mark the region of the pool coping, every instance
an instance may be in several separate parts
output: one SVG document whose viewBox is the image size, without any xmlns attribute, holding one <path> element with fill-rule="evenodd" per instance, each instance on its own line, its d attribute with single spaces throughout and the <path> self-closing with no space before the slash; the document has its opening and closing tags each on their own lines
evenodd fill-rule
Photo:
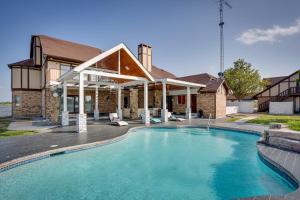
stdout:
<svg viewBox="0 0 300 200">
<path fill-rule="evenodd" d="M 84 144 L 65 147 L 47 151 L 33 154 L 26 156 L 14 159 L 0 164 L 0 173 L 19 166 L 39 160 L 47 158 L 58 155 L 80 151 L 89 149 L 110 144 L 120 141 L 127 138 L 128 134 L 134 130 L 143 128 L 147 127 L 156 128 L 203 128 L 207 126 L 203 125 L 175 125 L 162 125 L 142 126 L 129 128 L 127 132 L 120 136 L 111 139 L 95 142 Z M 300 177 L 294 175 L 294 173 L 285 166 L 280 165 L 276 160 L 269 156 L 258 147 L 263 144 L 257 144 L 257 150 L 260 157 L 263 161 L 270 165 L 269 167 L 278 172 L 279 170 L 279 174 L 284 176 L 287 180 L 290 179 L 295 182 L 299 186 L 296 190 L 283 196 L 271 195 L 261 196 L 242 198 L 237 199 L 244 200 L 261 200 L 266 199 L 270 200 L 275 199 L 288 199 L 295 200 L 300 198 L 300 189 L 299 185 L 300 181 Z M 248 129 L 245 127 L 231 127 L 225 126 L 221 124 L 211 124 L 211 128 L 217 129 L 228 130 L 240 131 L 246 133 L 261 136 L 263 132 L 256 130 Z M 276 149 L 279 151 L 284 151 L 286 150 Z M 274 148 L 273 146 L 269 148 Z"/>
</svg>

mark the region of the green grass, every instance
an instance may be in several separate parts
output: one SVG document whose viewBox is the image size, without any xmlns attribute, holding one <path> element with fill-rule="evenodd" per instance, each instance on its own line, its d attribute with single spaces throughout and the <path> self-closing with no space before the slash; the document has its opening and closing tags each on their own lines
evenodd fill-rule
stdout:
<svg viewBox="0 0 300 200">
<path fill-rule="evenodd" d="M 267 125 L 271 123 L 280 123 L 288 125 L 288 127 L 292 130 L 300 131 L 300 116 L 295 116 L 277 115 L 262 115 L 254 119 L 252 119 L 246 122 L 249 123 L 260 124 Z"/>
<path fill-rule="evenodd" d="M 13 104 L 10 102 L 0 102 L 0 105 L 3 106 L 11 106 Z"/>
<path fill-rule="evenodd" d="M 243 118 L 241 117 L 230 117 L 225 120 L 228 122 L 234 122 L 239 120 Z"/>
<path fill-rule="evenodd" d="M 30 135 L 35 133 L 34 131 L 20 130 L 7 130 L 7 128 L 12 120 L 11 118 L 7 117 L 2 117 L 4 118 L 0 118 L 0 138 L 10 137 L 13 136 L 26 135 Z"/>
</svg>

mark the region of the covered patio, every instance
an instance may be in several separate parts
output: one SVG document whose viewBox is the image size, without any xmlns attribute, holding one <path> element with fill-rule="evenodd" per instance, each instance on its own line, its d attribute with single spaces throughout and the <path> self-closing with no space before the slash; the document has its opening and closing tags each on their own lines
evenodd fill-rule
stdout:
<svg viewBox="0 0 300 200">
<path fill-rule="evenodd" d="M 168 122 L 168 114 L 166 96 L 167 98 L 167 87 L 174 89 L 181 88 L 186 88 L 186 97 L 187 101 L 186 108 L 186 118 L 191 120 L 190 95 L 190 89 L 205 87 L 205 85 L 172 79 L 168 79 L 168 78 L 155 80 L 151 75 L 130 51 L 123 43 L 118 45 L 79 65 L 62 75 L 58 80 L 58 82 L 52 84 L 62 86 L 63 90 L 62 100 L 63 104 L 63 110 L 61 114 L 61 122 L 62 126 L 69 126 L 69 116 L 67 98 L 68 88 L 78 88 L 79 104 L 79 111 L 76 117 L 76 125 L 78 133 L 87 132 L 87 116 L 84 110 L 84 99 L 85 87 L 95 91 L 94 110 L 94 119 L 99 120 L 99 89 L 108 88 L 116 90 L 117 98 L 117 104 L 116 111 L 120 119 L 123 119 L 122 96 L 122 90 L 130 88 L 137 88 L 143 90 L 143 105 L 142 122 L 146 125 L 150 125 L 150 114 L 148 106 L 148 86 L 156 85 L 162 89 L 162 104 L 161 117 L 163 122 Z"/>
</svg>

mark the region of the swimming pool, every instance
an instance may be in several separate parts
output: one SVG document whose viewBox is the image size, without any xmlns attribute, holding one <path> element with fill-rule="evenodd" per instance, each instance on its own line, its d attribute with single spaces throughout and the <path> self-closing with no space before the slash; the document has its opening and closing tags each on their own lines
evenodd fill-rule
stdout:
<svg viewBox="0 0 300 200">
<path fill-rule="evenodd" d="M 258 156 L 256 146 L 257 136 L 235 131 L 212 129 L 208 132 L 204 129 L 196 128 L 140 128 L 130 131 L 126 139 L 112 144 L 74 153 L 60 155 L 23 165 L 0 173 L 0 199 L 28 199 L 32 200 L 43 199 L 113 199 L 203 199 L 207 200 L 224 199 L 270 194 L 283 194 L 293 191 L 295 188 L 279 175 L 265 165 Z"/>
</svg>

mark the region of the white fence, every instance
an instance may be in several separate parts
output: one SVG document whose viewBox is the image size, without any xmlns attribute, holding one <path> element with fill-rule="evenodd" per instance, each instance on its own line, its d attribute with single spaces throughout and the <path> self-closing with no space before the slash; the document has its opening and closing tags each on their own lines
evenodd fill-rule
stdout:
<svg viewBox="0 0 300 200">
<path fill-rule="evenodd" d="M 293 102 L 270 102 L 269 107 L 269 113 L 272 114 L 291 114 L 295 113 L 293 111 Z"/>
<path fill-rule="evenodd" d="M 237 101 L 227 101 L 226 112 L 226 114 L 231 114 L 238 113 L 254 113 L 255 111 L 255 106 L 257 102 L 253 100 L 245 101 L 247 100 L 243 100 L 239 102 Z"/>
<path fill-rule="evenodd" d="M 226 114 L 233 114 L 238 113 L 238 108 L 240 107 L 236 106 L 226 106 Z"/>
</svg>

